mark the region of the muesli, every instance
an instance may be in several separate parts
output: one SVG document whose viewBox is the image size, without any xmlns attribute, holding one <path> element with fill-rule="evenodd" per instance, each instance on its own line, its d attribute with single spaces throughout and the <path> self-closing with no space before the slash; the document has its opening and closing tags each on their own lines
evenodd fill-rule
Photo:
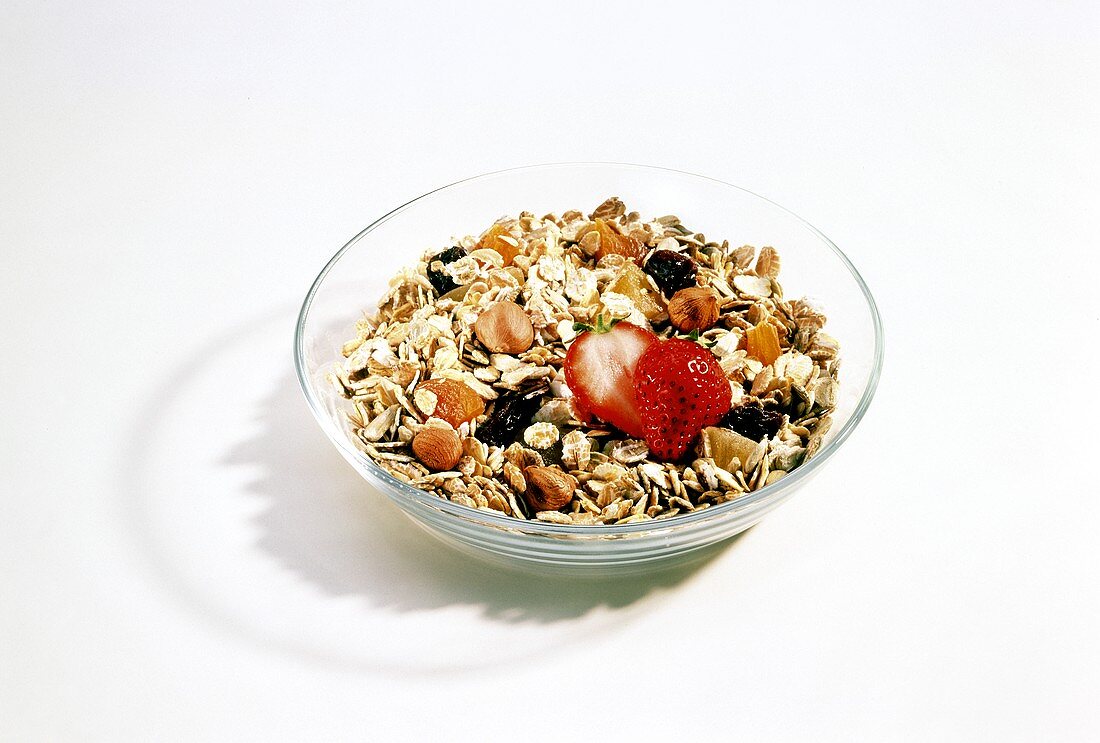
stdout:
<svg viewBox="0 0 1100 743">
<path fill-rule="evenodd" d="M 775 482 L 815 454 L 829 428 L 838 390 L 838 342 L 823 331 L 826 317 L 807 300 L 784 298 L 779 282 L 780 256 L 773 248 L 731 247 L 688 229 L 673 215 L 645 221 L 613 196 L 587 215 L 575 210 L 540 217 L 530 213 L 501 219 L 478 237 L 466 236 L 444 249 L 434 249 L 393 277 L 376 313 L 360 319 L 331 378 L 351 404 L 347 423 L 364 452 L 395 478 L 467 507 L 560 524 L 620 524 L 674 517 L 728 501 Z"/>
</svg>

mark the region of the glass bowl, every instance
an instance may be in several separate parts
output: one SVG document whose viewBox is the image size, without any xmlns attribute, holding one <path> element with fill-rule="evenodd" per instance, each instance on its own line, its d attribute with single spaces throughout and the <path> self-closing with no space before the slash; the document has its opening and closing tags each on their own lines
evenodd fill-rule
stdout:
<svg viewBox="0 0 1100 743">
<path fill-rule="evenodd" d="M 750 527 L 807 483 L 834 456 L 862 418 L 875 392 L 883 357 L 883 330 L 872 294 L 849 260 L 827 237 L 793 213 L 753 193 L 718 180 L 669 169 L 625 164 L 584 163 L 531 166 L 482 175 L 439 188 L 384 214 L 342 247 L 317 276 L 305 299 L 296 325 L 295 358 L 298 377 L 313 414 L 330 440 L 358 473 L 420 526 L 459 549 L 511 566 L 545 571 L 595 575 L 649 570 L 703 557 L 722 542 Z M 647 218 L 676 213 L 689 228 L 734 245 L 775 246 L 782 260 L 781 280 L 786 297 L 811 297 L 828 315 L 826 330 L 841 344 L 840 392 L 831 429 L 817 455 L 775 483 L 732 501 L 665 520 L 617 525 L 565 525 L 520 520 L 455 504 L 399 481 L 377 465 L 356 446 L 342 414 L 346 404 L 326 378 L 345 341 L 354 336 L 354 324 L 384 294 L 390 277 L 401 267 L 415 262 L 425 250 L 448 247 L 453 236 L 479 233 L 499 217 L 529 211 L 538 214 L 591 209 L 613 194 Z"/>
</svg>

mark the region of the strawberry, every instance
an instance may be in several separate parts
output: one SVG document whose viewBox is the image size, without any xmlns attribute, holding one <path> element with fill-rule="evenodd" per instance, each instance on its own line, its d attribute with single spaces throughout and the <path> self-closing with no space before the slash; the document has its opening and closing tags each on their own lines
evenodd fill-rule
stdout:
<svg viewBox="0 0 1100 743">
<path fill-rule="evenodd" d="M 627 322 L 615 322 L 608 328 L 599 317 L 597 327 L 581 333 L 570 346 L 564 364 L 566 383 L 575 396 L 575 406 L 580 413 L 593 415 L 635 437 L 643 436 L 643 427 L 635 397 L 635 368 L 640 357 L 658 338 L 649 331 Z"/>
<path fill-rule="evenodd" d="M 680 338 L 674 338 L 648 346 L 639 360 L 634 374 L 636 399 L 639 405 L 644 437 L 652 454 L 661 460 L 672 461 L 680 459 L 703 427 L 718 424 L 730 409 L 732 400 L 731 388 L 712 352 L 695 342 Z"/>
</svg>

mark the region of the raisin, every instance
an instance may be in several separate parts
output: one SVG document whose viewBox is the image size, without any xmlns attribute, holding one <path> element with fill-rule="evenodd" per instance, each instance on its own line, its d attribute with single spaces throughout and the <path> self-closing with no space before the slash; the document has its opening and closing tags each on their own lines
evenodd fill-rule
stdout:
<svg viewBox="0 0 1100 743">
<path fill-rule="evenodd" d="M 754 441 L 759 441 L 765 437 L 771 438 L 777 434 L 782 424 L 783 415 L 775 410 L 764 410 L 758 403 L 749 403 L 732 408 L 720 424 Z"/>
<path fill-rule="evenodd" d="M 673 250 L 658 250 L 649 258 L 644 268 L 645 272 L 651 276 L 666 297 L 670 297 L 682 289 L 696 286 L 697 264 L 690 258 Z"/>
<path fill-rule="evenodd" d="M 451 277 L 442 271 L 433 270 L 431 265 L 438 261 L 445 265 L 456 262 L 467 255 L 466 250 L 461 247 L 455 246 L 439 253 L 431 257 L 428 262 L 427 278 L 440 296 L 460 286 Z"/>
<path fill-rule="evenodd" d="M 539 402 L 547 387 L 541 387 L 524 393 L 516 392 L 498 398 L 486 421 L 477 427 L 477 437 L 487 445 L 505 447 L 519 439 L 522 432 L 529 424 L 540 406 Z"/>
</svg>

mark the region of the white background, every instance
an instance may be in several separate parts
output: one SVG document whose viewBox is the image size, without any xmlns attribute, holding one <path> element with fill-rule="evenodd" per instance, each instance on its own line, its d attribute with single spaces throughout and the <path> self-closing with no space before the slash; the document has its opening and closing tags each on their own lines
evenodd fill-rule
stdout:
<svg viewBox="0 0 1100 743">
<path fill-rule="evenodd" d="M 1096 450 L 1098 169 L 1100 12 L 1094 2 L 638 4 L 282 4 L 191 1 L 147 3 L 5 2 L 0 13 L 0 242 L 2 254 L 0 404 L 0 739 L 13 741 L 276 740 L 858 740 L 1100 740 Z M 292 379 L 290 345 L 296 306 L 326 258 L 377 215 L 435 186 L 501 167 L 560 160 L 612 160 L 671 166 L 735 182 L 786 205 L 826 232 L 859 267 L 881 303 L 888 351 L 880 392 L 862 426 L 812 485 L 701 568 L 647 580 L 581 585 L 505 575 L 447 552 L 364 486 L 313 425 Z"/>
</svg>

